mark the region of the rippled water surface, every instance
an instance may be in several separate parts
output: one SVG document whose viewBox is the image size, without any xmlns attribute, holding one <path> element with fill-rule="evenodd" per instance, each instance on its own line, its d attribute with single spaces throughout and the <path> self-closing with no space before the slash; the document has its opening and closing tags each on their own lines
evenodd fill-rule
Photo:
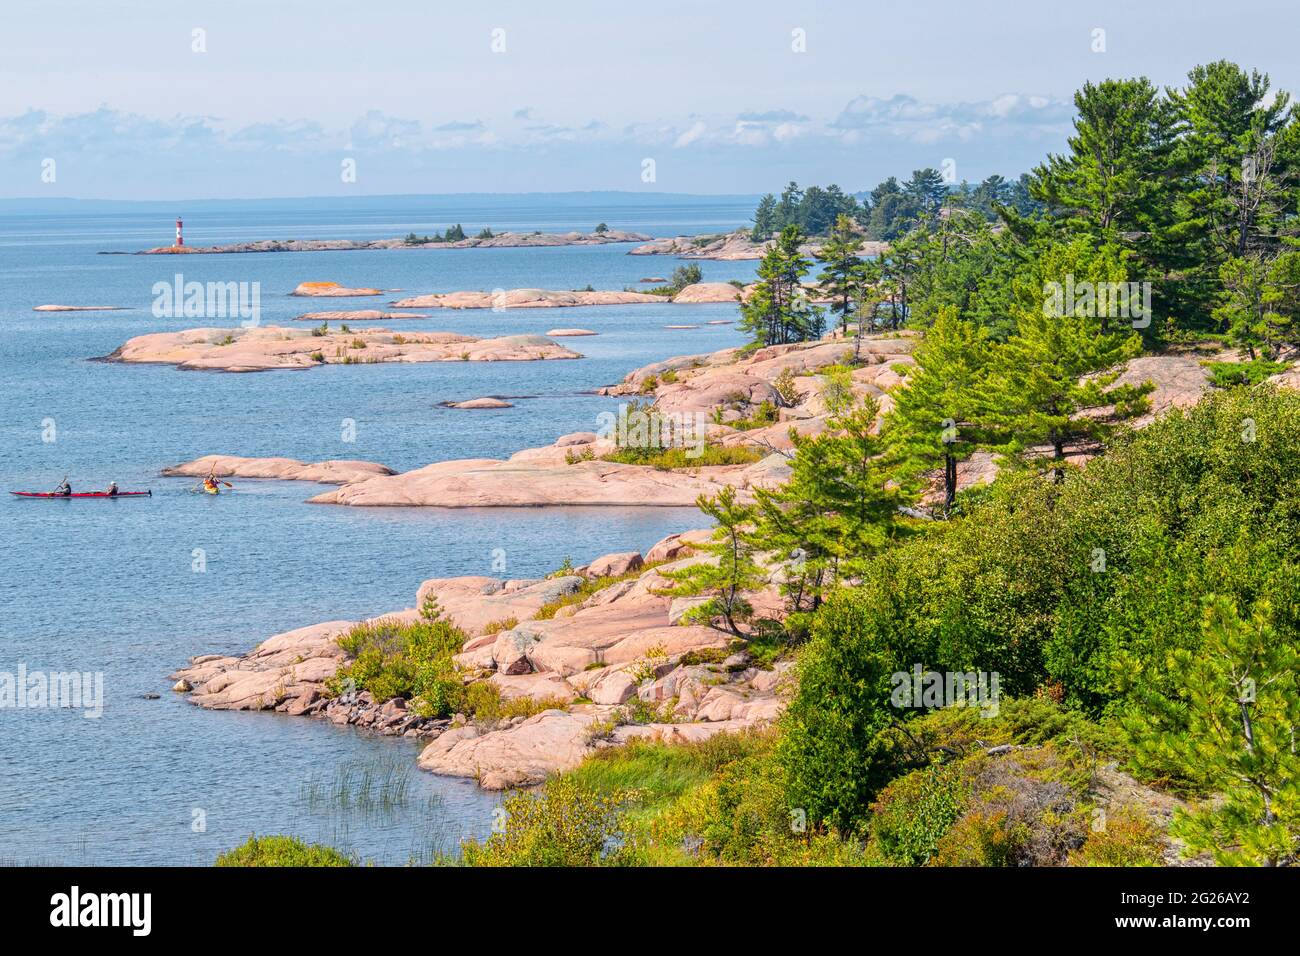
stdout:
<svg viewBox="0 0 1300 956">
<path fill-rule="evenodd" d="M 590 392 L 646 362 L 738 344 L 735 326 L 706 323 L 735 316 L 731 305 L 435 312 L 399 327 L 489 336 L 578 326 L 601 334 L 564 342 L 586 356 L 580 361 L 333 366 L 304 371 L 235 375 L 89 362 L 137 334 L 190 327 L 196 321 L 154 318 L 151 287 L 181 271 L 186 280 L 260 282 L 263 324 L 282 324 L 305 310 L 374 308 L 388 299 L 302 300 L 286 295 L 302 280 L 327 280 L 418 293 L 520 287 L 616 289 L 671 272 L 676 259 L 626 256 L 627 246 L 478 250 L 411 250 L 172 257 L 96 255 L 169 243 L 175 211 L 185 213 L 190 245 L 264 238 L 373 238 L 446 228 L 589 229 L 598 221 L 659 236 L 732 228 L 749 214 L 749 202 L 681 199 L 658 202 L 531 196 L 383 202 L 199 203 L 194 211 L 135 207 L 50 215 L 0 211 L 0 490 L 48 490 L 67 474 L 75 487 L 152 488 L 153 499 L 110 501 L 0 501 L 0 670 L 103 672 L 105 702 L 101 720 L 71 710 L 0 709 L 0 862 L 123 864 L 205 863 L 251 833 L 290 832 L 384 863 L 419 862 L 489 828 L 495 799 L 469 783 L 415 772 L 416 744 L 280 715 L 203 712 L 168 692 L 167 674 L 195 654 L 243 652 L 270 634 L 323 620 L 361 617 L 411 605 L 419 581 L 435 576 L 489 573 L 492 550 L 505 549 L 509 576 L 532 576 L 603 552 L 644 547 L 701 519 L 690 509 L 351 509 L 304 504 L 319 485 L 241 481 L 235 494 L 213 498 L 189 494 L 190 480 L 157 478 L 161 467 L 207 453 L 377 460 L 399 470 L 459 457 L 500 457 L 571 431 L 595 429 L 597 414 L 616 405 Z M 486 395 L 519 396 L 508 411 L 452 411 L 437 403 Z M 42 303 L 119 305 L 129 312 L 48 314 L 30 311 Z M 754 263 L 702 263 L 706 280 L 752 278 Z M 191 570 L 195 548 L 207 554 L 206 573 Z M 344 420 L 355 421 L 355 442 L 344 441 Z M 237 318 L 197 323 L 233 327 Z"/>
</svg>

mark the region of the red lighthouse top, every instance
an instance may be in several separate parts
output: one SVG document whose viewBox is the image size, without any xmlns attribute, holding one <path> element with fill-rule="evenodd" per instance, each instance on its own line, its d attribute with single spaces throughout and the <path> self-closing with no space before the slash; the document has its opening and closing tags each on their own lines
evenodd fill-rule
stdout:
<svg viewBox="0 0 1300 956">
<path fill-rule="evenodd" d="M 178 247 L 184 247 L 183 230 L 183 221 L 179 216 L 176 221 L 176 236 L 175 245 Z"/>
</svg>

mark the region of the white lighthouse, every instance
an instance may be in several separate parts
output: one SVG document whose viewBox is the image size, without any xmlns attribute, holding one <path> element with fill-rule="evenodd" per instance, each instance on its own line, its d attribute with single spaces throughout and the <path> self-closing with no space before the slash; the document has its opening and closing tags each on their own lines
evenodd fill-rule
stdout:
<svg viewBox="0 0 1300 956">
<path fill-rule="evenodd" d="M 183 230 L 183 221 L 179 216 L 176 221 L 176 232 L 175 245 L 178 247 L 184 247 Z"/>
</svg>

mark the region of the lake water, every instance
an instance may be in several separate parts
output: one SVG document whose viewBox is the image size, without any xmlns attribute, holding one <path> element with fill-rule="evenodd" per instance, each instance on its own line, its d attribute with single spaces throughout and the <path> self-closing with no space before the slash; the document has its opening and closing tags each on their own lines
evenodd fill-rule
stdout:
<svg viewBox="0 0 1300 956">
<path fill-rule="evenodd" d="M 749 199 L 535 196 L 194 204 L 193 209 L 99 204 L 42 216 L 21 205 L 0 206 L 0 490 L 49 490 L 66 474 L 76 490 L 152 488 L 153 499 L 110 501 L 0 501 L 0 670 L 103 672 L 105 705 L 100 720 L 59 709 L 0 709 L 0 862 L 68 864 L 205 864 L 252 833 L 290 833 L 382 863 L 419 862 L 488 832 L 497 798 L 469 783 L 416 772 L 417 745 L 296 717 L 200 711 L 169 691 L 166 675 L 198 653 L 243 653 L 271 634 L 325 620 L 369 616 L 412 605 L 418 583 L 429 577 L 491 573 L 492 552 L 504 549 L 508 576 L 529 577 L 609 551 L 646 548 L 664 535 L 702 522 L 692 509 L 356 509 L 305 505 L 320 485 L 240 481 L 236 495 L 190 495 L 191 480 L 158 478 L 160 468 L 207 453 L 376 460 L 402 470 L 449 458 L 505 456 L 571 431 L 596 429 L 596 416 L 618 403 L 589 393 L 647 362 L 740 344 L 734 326 L 705 323 L 735 317 L 733 305 L 641 306 L 506 311 L 444 311 L 387 326 L 491 336 L 578 326 L 601 334 L 563 341 L 587 357 L 579 361 L 332 366 L 305 371 L 233 375 L 90 362 L 135 335 L 201 325 L 236 326 L 239 320 L 157 319 L 151 314 L 153 284 L 172 280 L 260 282 L 263 324 L 282 324 L 306 310 L 380 308 L 388 299 L 303 300 L 287 296 L 300 281 L 321 280 L 419 293 L 519 287 L 616 289 L 671 272 L 676 259 L 626 256 L 627 246 L 470 250 L 431 249 L 174 257 L 96 255 L 170 243 L 175 213 L 185 214 L 187 244 L 202 245 L 259 238 L 377 238 L 446 228 L 589 230 L 598 222 L 659 236 L 735 228 L 751 213 Z M 504 411 L 453 411 L 437 403 L 486 395 L 526 396 Z M 700 262 L 706 280 L 751 279 L 755 263 Z M 43 314 L 30 311 L 42 303 L 126 306 L 124 312 Z M 366 781 L 387 781 L 388 806 L 367 805 Z M 206 572 L 192 570 L 195 549 L 206 554 Z M 355 441 L 345 441 L 344 420 L 355 422 Z"/>
</svg>

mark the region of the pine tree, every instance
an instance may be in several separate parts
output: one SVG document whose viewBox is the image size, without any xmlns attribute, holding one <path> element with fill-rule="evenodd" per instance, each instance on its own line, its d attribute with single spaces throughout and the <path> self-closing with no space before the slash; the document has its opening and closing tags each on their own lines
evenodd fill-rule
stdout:
<svg viewBox="0 0 1300 956">
<path fill-rule="evenodd" d="M 1076 227 L 1102 241 L 1113 240 L 1124 231 L 1149 231 L 1156 216 L 1164 207 L 1174 113 L 1147 78 L 1127 80 L 1106 80 L 1098 84 L 1086 83 L 1073 99 L 1079 114 L 1074 121 L 1075 135 L 1068 139 L 1069 154 L 1048 156 L 1047 162 L 1036 169 L 1035 195 L 1070 218 Z"/>
<path fill-rule="evenodd" d="M 899 478 L 910 487 L 922 476 L 942 467 L 944 476 L 943 517 L 949 517 L 955 503 L 958 463 L 970 457 L 978 447 L 982 403 L 986 400 L 983 381 L 993 348 L 984 329 L 959 317 L 955 308 L 942 308 L 921 344 L 912 352 L 916 364 L 908 368 L 905 383 L 891 393 L 896 405 L 885 418 L 883 433 Z"/>
<path fill-rule="evenodd" d="M 1141 338 L 1130 330 L 1108 331 L 1107 317 L 1094 315 L 1096 299 L 1059 303 L 1049 284 L 1125 282 L 1125 271 L 1119 251 L 1111 247 L 1095 248 L 1087 238 L 1047 247 L 1034 263 L 1029 276 L 1020 280 L 1013 309 L 1017 322 L 1016 332 L 998 349 L 990 369 L 989 394 L 981 424 L 1001 433 L 1000 449 L 1009 459 L 1034 467 L 1049 466 L 1058 481 L 1064 477 L 1067 447 L 1100 444 L 1113 432 L 1117 420 L 1132 417 L 1144 411 L 1151 385 L 1114 385 L 1125 362 L 1141 353 Z M 1051 458 L 1044 458 L 1039 449 L 1046 444 Z"/>
<path fill-rule="evenodd" d="M 948 191 L 942 175 L 935 169 L 927 167 L 913 171 L 912 177 L 903 187 L 904 193 L 912 199 L 920 214 L 925 215 L 933 215 L 937 213 L 946 198 Z"/>
<path fill-rule="evenodd" d="M 762 197 L 755 211 L 753 219 L 754 225 L 750 234 L 753 241 L 757 242 L 766 241 L 776 229 L 776 197 L 769 193 Z"/>
<path fill-rule="evenodd" d="M 1125 721 L 1125 730 L 1136 745 L 1138 764 L 1161 773 L 1171 772 L 1200 784 L 1213 796 L 1190 810 L 1177 812 L 1171 831 L 1192 853 L 1210 851 L 1219 865 L 1291 866 L 1300 861 L 1300 755 L 1295 747 L 1300 725 L 1300 656 L 1293 641 L 1275 629 L 1267 602 L 1259 602 L 1245 618 L 1228 598 L 1210 594 L 1204 601 L 1201 647 L 1174 650 L 1165 662 L 1167 673 L 1178 676 L 1178 698 L 1149 697 L 1144 708 Z"/>
<path fill-rule="evenodd" d="M 712 542 L 696 546 L 717 560 L 695 563 L 679 569 L 661 571 L 663 576 L 675 583 L 660 593 L 670 596 L 693 597 L 702 596 L 707 599 L 687 611 L 683 618 L 686 623 L 699 623 L 744 639 L 750 635 L 740 626 L 752 621 L 753 607 L 744 594 L 760 589 L 768 583 L 768 577 L 756 563 L 749 530 L 755 516 L 754 506 L 737 504 L 735 488 L 727 486 L 712 498 L 702 495 L 697 500 L 697 507 L 716 523 Z"/>
<path fill-rule="evenodd" d="M 825 265 L 818 279 L 822 293 L 831 299 L 830 312 L 838 316 L 842 335 L 847 338 L 849 320 L 854 308 L 861 276 L 859 269 L 863 261 L 857 254 L 860 242 L 850 216 L 841 214 L 837 219 L 829 239 L 816 256 Z"/>
<path fill-rule="evenodd" d="M 860 573 L 864 563 L 898 532 L 900 492 L 892 486 L 883 456 L 884 446 L 875 433 L 879 405 L 873 400 L 858 401 L 838 395 L 827 399 L 833 410 L 825 432 L 810 438 L 791 431 L 795 449 L 790 480 L 778 489 L 759 489 L 755 491 L 757 520 L 753 538 L 757 547 L 791 561 L 783 587 L 794 613 L 818 608 L 830 587 Z"/>
<path fill-rule="evenodd" d="M 1254 362 L 1260 352 L 1268 349 L 1270 341 L 1270 313 L 1266 299 L 1269 265 L 1260 255 L 1228 259 L 1220 269 L 1220 277 L 1223 287 L 1223 303 L 1213 311 L 1214 317 L 1225 324 L 1232 344 L 1238 348 L 1245 350 L 1250 360 Z"/>
<path fill-rule="evenodd" d="M 759 345 L 785 344 L 819 338 L 824 330 L 822 310 L 808 301 L 801 283 L 811 267 L 811 260 L 799 250 L 805 238 L 797 226 L 786 226 L 774 244 L 764 255 L 757 271 L 759 280 L 749 299 L 741 305 L 740 329 L 752 335 Z"/>
</svg>

